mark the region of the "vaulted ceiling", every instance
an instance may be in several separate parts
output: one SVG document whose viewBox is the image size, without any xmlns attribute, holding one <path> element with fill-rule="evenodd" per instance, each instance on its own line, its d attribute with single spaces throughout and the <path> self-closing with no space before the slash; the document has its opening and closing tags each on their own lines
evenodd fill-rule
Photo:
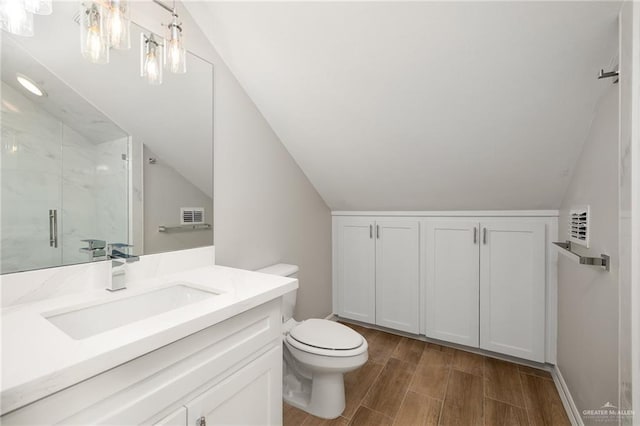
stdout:
<svg viewBox="0 0 640 426">
<path fill-rule="evenodd" d="M 595 78 L 600 69 L 610 67 L 617 51 L 617 18 L 620 2 L 535 2 L 196 2 L 185 5 L 328 205 L 334 210 L 507 209 L 558 208 L 589 129 L 598 97 L 613 83 Z"/>
</svg>

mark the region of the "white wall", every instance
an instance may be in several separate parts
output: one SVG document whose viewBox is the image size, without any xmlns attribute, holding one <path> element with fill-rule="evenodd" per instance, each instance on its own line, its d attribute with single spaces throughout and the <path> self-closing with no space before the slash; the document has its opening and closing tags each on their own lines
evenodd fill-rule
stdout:
<svg viewBox="0 0 640 426">
<path fill-rule="evenodd" d="M 181 17 L 185 29 L 187 48 L 198 55 L 214 64 L 214 228 L 217 264 L 248 269 L 256 269 L 277 262 L 293 263 L 300 266 L 298 300 L 295 318 L 323 317 L 331 313 L 331 223 L 330 210 L 285 148 L 257 108 L 190 16 L 183 13 Z M 141 25 L 158 32 L 163 30 L 158 24 L 167 18 L 167 13 L 154 4 L 142 2 L 133 4 L 132 18 Z M 195 19 L 204 17 L 204 2 L 187 2 L 186 7 Z M 205 22 L 198 22 L 205 32 L 210 30 Z"/>
<path fill-rule="evenodd" d="M 561 206 L 559 225 L 559 240 L 567 240 L 568 211 L 573 205 L 591 205 L 591 247 L 587 250 L 574 246 L 576 250 L 586 255 L 597 256 L 602 253 L 610 255 L 613 261 L 610 273 L 601 268 L 581 265 L 563 256 L 559 256 L 558 275 L 558 346 L 557 363 L 579 411 L 601 408 L 608 401 L 618 406 L 618 261 L 618 109 L 619 85 L 613 85 L 611 81 L 598 81 L 594 79 L 593 84 L 611 85 L 599 102 L 588 136 Z M 585 423 L 589 424 L 589 419 L 585 417 Z"/>
</svg>

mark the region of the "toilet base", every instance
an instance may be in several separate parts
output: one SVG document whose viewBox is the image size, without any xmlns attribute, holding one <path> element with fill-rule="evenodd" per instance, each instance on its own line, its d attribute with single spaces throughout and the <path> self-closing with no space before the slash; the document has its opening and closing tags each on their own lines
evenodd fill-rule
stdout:
<svg viewBox="0 0 640 426">
<path fill-rule="evenodd" d="M 309 413 L 315 416 L 327 419 L 333 419 L 339 417 L 343 412 L 345 408 L 345 393 L 344 388 L 343 373 L 318 373 L 313 376 L 313 380 L 297 377 L 292 372 L 284 376 L 283 391 L 283 398 L 285 402 L 293 406 Z"/>
</svg>

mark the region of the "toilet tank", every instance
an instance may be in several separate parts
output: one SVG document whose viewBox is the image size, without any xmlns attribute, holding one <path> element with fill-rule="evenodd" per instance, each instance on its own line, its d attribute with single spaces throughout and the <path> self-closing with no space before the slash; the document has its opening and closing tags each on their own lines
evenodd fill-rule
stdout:
<svg viewBox="0 0 640 426">
<path fill-rule="evenodd" d="M 256 272 L 281 276 L 295 278 L 297 278 L 299 269 L 297 265 L 283 264 L 282 263 L 273 265 L 257 270 Z M 297 290 L 286 293 L 283 297 L 283 323 L 284 323 L 293 318 L 293 314 L 296 302 Z"/>
</svg>

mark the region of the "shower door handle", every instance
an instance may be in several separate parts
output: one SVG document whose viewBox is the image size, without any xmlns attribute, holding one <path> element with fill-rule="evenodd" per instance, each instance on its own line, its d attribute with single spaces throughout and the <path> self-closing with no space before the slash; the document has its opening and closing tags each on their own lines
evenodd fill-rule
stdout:
<svg viewBox="0 0 640 426">
<path fill-rule="evenodd" d="M 50 247 L 58 248 L 57 215 L 57 209 L 49 209 L 49 239 Z"/>
</svg>

